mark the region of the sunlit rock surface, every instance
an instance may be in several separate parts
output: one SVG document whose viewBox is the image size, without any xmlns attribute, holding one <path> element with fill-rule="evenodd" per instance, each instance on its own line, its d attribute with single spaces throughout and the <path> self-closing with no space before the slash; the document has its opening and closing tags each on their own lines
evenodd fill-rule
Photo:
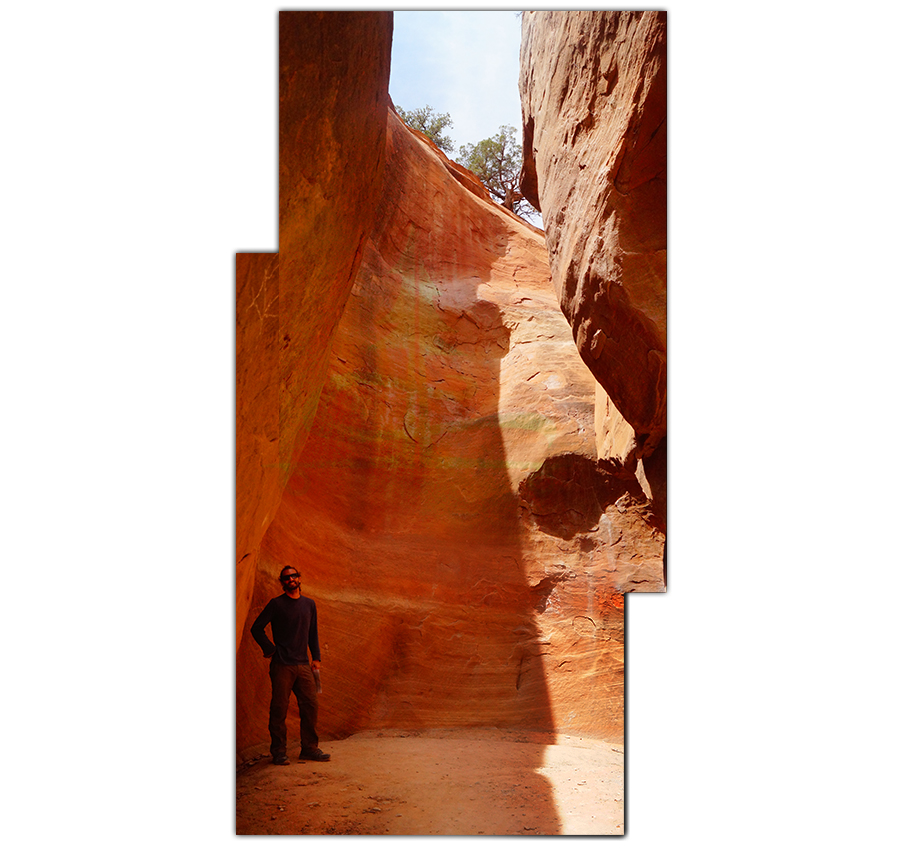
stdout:
<svg viewBox="0 0 900 859">
<path fill-rule="evenodd" d="M 323 656 L 320 732 L 327 739 L 371 727 L 524 726 L 621 740 L 623 731 L 624 591 L 661 589 L 662 534 L 652 525 L 648 502 L 637 480 L 624 478 L 597 460 L 594 377 L 581 361 L 552 286 L 543 235 L 472 188 L 472 177 L 389 113 L 387 163 L 380 214 L 335 336 L 318 411 L 305 444 L 298 443 L 281 505 L 265 536 L 249 621 L 279 589 L 276 574 L 287 562 L 303 570 L 303 592 L 317 600 Z M 238 656 L 238 750 L 265 745 L 269 689 L 265 663 L 246 629 Z"/>
<path fill-rule="evenodd" d="M 664 523 L 665 485 L 656 482 L 665 473 L 666 389 L 666 12 L 539 11 L 523 13 L 520 84 L 523 115 L 525 172 L 521 189 L 542 212 L 554 281 L 564 313 L 570 320 L 579 352 L 611 400 L 598 414 L 598 425 L 609 424 L 606 453 L 633 468 L 635 458 L 648 458 L 658 446 L 661 452 L 641 467 L 654 475 L 657 514 Z M 622 417 L 633 430 L 621 427 Z"/>
<path fill-rule="evenodd" d="M 281 12 L 279 16 L 280 107 L 279 254 L 238 254 L 236 269 L 237 316 L 236 429 L 236 599 L 237 641 L 239 645 L 254 586 L 260 541 L 275 514 L 290 471 L 291 458 L 309 431 L 326 371 L 330 343 L 360 263 L 364 241 L 374 223 L 383 175 L 393 13 Z"/>
</svg>

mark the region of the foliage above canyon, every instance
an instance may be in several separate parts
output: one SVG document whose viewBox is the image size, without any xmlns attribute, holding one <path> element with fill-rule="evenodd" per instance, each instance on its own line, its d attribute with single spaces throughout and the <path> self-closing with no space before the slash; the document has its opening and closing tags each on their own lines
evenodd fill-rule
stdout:
<svg viewBox="0 0 900 859">
<path fill-rule="evenodd" d="M 459 149 L 458 161 L 475 175 L 498 203 L 521 217 L 533 216 L 537 212 L 525 198 L 519 188 L 522 169 L 522 148 L 516 140 L 516 130 L 511 126 L 505 125 L 493 136 L 472 144 L 463 144 Z M 397 113 L 408 126 L 423 133 L 448 155 L 453 154 L 454 144 L 444 131 L 454 125 L 449 114 L 436 112 L 429 104 L 424 107 L 406 111 L 397 105 Z"/>
<path fill-rule="evenodd" d="M 423 133 L 448 155 L 452 153 L 454 149 L 453 141 L 444 133 L 444 129 L 452 127 L 453 123 L 449 115 L 445 113 L 441 114 L 436 112 L 429 104 L 424 107 L 406 111 L 401 106 L 396 106 L 397 113 L 408 126 Z"/>
</svg>

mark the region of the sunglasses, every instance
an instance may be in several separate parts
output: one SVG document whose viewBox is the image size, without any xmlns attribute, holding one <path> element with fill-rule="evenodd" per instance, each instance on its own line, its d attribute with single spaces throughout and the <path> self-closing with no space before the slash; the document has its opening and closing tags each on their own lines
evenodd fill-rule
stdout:
<svg viewBox="0 0 900 859">
<path fill-rule="evenodd" d="M 286 581 L 294 579 L 299 579 L 301 578 L 299 574 L 290 574 L 280 577 L 280 581 Z"/>
</svg>

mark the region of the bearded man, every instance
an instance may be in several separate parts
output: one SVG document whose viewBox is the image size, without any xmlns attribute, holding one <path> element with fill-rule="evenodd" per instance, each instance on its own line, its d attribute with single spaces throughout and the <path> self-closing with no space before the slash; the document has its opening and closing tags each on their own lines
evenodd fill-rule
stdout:
<svg viewBox="0 0 900 859">
<path fill-rule="evenodd" d="M 269 672 L 272 688 L 269 722 L 271 743 L 270 750 L 274 764 L 286 766 L 289 762 L 286 751 L 287 743 L 286 718 L 292 692 L 298 702 L 301 724 L 301 760 L 328 761 L 331 757 L 319 748 L 316 727 L 318 708 L 317 677 L 320 664 L 320 654 L 315 601 L 301 594 L 301 574 L 292 566 L 284 566 L 279 577 L 284 593 L 270 600 L 251 626 L 251 634 L 262 649 L 264 657 L 270 659 Z M 269 639 L 265 629 L 270 623 L 274 642 Z"/>
</svg>

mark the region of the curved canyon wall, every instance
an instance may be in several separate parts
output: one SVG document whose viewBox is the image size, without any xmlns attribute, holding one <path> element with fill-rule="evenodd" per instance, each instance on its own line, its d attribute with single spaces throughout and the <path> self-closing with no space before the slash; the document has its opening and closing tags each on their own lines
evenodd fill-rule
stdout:
<svg viewBox="0 0 900 859">
<path fill-rule="evenodd" d="M 304 570 L 304 591 L 317 600 L 323 649 L 323 704 L 319 723 L 324 736 L 340 736 L 371 727 L 518 726 L 621 738 L 624 652 L 623 592 L 661 583 L 661 534 L 649 524 L 648 504 L 639 486 L 604 470 L 597 461 L 594 428 L 595 381 L 580 359 L 553 292 L 542 233 L 462 185 L 459 167 L 390 113 L 388 131 L 388 162 L 380 215 L 337 332 L 316 419 L 294 467 L 277 516 L 265 535 L 260 557 L 261 575 L 250 616 L 279 592 L 276 575 L 286 562 Z M 263 658 L 247 633 L 239 651 L 238 748 L 264 744 L 268 687 Z"/>
<path fill-rule="evenodd" d="M 237 254 L 236 271 L 237 324 L 236 329 L 236 620 L 239 645 L 254 588 L 260 542 L 275 514 L 290 471 L 291 458 L 309 431 L 325 376 L 330 343 L 360 263 L 363 244 L 374 223 L 383 175 L 393 13 L 313 13 L 279 14 L 280 113 L 279 254 Z"/>
<path fill-rule="evenodd" d="M 331 152 L 324 136 L 318 153 L 335 183 L 326 195 L 319 173 L 295 169 L 298 190 L 282 191 L 282 245 L 278 254 L 245 254 L 238 257 L 238 544 L 248 552 L 238 576 L 237 749 L 243 759 L 267 747 L 268 667 L 248 630 L 253 618 L 279 589 L 277 574 L 286 563 L 303 570 L 303 592 L 317 600 L 323 657 L 320 732 L 323 740 L 377 727 L 517 727 L 622 740 L 624 712 L 624 593 L 663 589 L 663 533 L 645 476 L 623 467 L 619 438 L 598 415 L 616 407 L 582 360 L 554 290 L 544 234 L 492 202 L 477 179 L 385 107 L 381 138 L 376 132 L 387 82 L 372 65 L 357 71 L 354 93 L 370 93 L 365 122 L 376 142 L 371 173 L 339 168 L 356 150 Z M 305 61 L 295 42 L 290 63 L 282 53 L 282 111 L 287 91 L 301 96 L 291 65 Z M 282 128 L 282 162 L 303 141 Z M 359 195 L 359 211 L 347 212 L 354 194 L 369 180 L 377 190 Z M 283 53 L 286 17 L 312 18 L 322 13 L 281 13 Z M 287 205 L 302 190 L 311 206 Z M 289 736 L 298 737 L 297 716 L 290 714 Z M 331 198 L 344 209 L 325 216 Z M 341 101 L 334 93 L 325 113 Z M 364 56 L 359 43 L 349 54 Z"/>
<path fill-rule="evenodd" d="M 665 527 L 665 454 L 667 387 L 666 336 L 666 12 L 539 11 L 523 13 L 520 85 L 524 133 L 523 194 L 542 212 L 553 277 L 562 309 L 571 323 L 579 353 L 609 397 L 598 395 L 598 423 L 602 428 L 602 454 L 637 472 L 654 498 L 659 522 Z"/>
</svg>

